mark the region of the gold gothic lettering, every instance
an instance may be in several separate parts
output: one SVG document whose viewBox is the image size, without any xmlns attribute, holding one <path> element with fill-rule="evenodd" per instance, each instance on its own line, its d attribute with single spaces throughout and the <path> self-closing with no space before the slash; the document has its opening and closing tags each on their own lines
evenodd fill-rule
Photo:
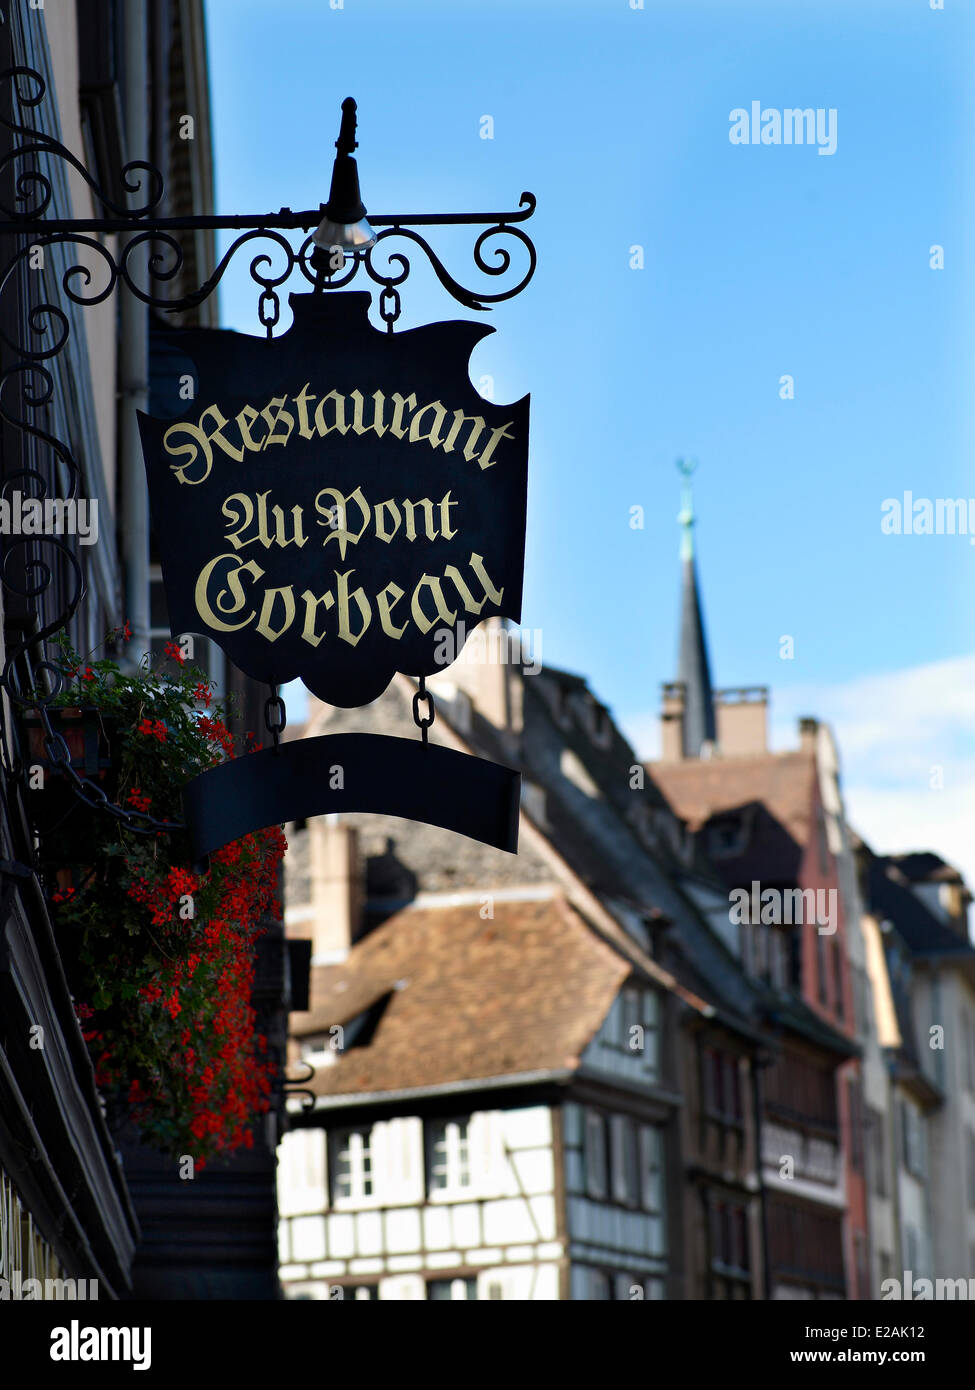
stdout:
<svg viewBox="0 0 975 1390">
<path fill-rule="evenodd" d="M 333 389 L 320 395 L 311 392 L 307 381 L 294 397 L 274 396 L 260 409 L 246 403 L 230 423 L 216 404 L 207 405 L 196 420 L 173 423 L 163 434 L 163 449 L 176 461 L 169 465 L 180 484 L 197 485 L 206 481 L 213 469 L 215 448 L 234 462 L 241 463 L 247 453 L 265 452 L 270 446 L 286 447 L 294 435 L 306 440 L 326 439 L 335 433 L 382 437 L 388 432 L 396 438 L 451 453 L 460 447 L 465 461 L 476 462 L 483 471 L 499 462 L 494 456 L 502 440 L 514 441 L 512 420 L 490 431 L 481 415 L 468 415 L 458 409 L 451 411 L 439 400 L 419 404 L 416 394 L 392 393 L 388 399 L 382 391 L 364 392 L 355 389 L 346 395 Z"/>
</svg>

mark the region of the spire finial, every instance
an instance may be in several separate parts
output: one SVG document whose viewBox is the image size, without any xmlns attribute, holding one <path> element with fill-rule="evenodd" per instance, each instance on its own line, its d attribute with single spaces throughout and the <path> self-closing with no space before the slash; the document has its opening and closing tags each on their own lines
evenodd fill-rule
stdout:
<svg viewBox="0 0 975 1390">
<path fill-rule="evenodd" d="M 682 560 L 692 560 L 694 555 L 693 536 L 694 519 L 692 490 L 690 479 L 697 467 L 697 460 L 688 460 L 681 458 L 676 461 L 676 466 L 683 479 L 681 498 L 681 510 L 677 517 L 682 529 L 680 553 Z"/>
</svg>

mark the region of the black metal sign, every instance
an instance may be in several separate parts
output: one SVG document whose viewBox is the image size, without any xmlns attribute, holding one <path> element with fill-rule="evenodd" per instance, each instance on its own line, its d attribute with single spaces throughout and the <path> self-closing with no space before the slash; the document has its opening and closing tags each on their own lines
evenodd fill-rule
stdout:
<svg viewBox="0 0 975 1390">
<path fill-rule="evenodd" d="M 437 323 L 391 335 L 368 323 L 368 293 L 291 295 L 294 326 L 280 338 L 264 340 L 224 330 L 173 330 L 165 339 L 186 370 L 175 372 L 177 418 L 139 415 L 153 516 L 173 634 L 196 633 L 212 638 L 245 674 L 274 686 L 296 678 L 333 706 L 358 706 L 379 697 L 397 670 L 417 677 L 433 674 L 456 658 L 465 633 L 493 614 L 520 621 L 526 520 L 528 397 L 510 406 L 495 405 L 476 392 L 468 376 L 470 353 L 491 327 L 464 321 Z"/>
</svg>

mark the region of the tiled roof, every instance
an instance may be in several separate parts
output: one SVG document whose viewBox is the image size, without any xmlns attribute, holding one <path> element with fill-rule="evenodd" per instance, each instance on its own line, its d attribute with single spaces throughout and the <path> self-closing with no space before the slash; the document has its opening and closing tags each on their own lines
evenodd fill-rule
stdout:
<svg viewBox="0 0 975 1390">
<path fill-rule="evenodd" d="M 815 754 L 803 750 L 783 753 L 647 764 L 648 770 L 678 814 L 696 831 L 715 814 L 755 802 L 763 803 L 801 844 L 808 839 L 813 784 L 816 773 Z"/>
<path fill-rule="evenodd" d="M 695 833 L 717 816 L 736 810 L 744 812 L 745 843 L 740 855 L 715 858 L 715 866 L 729 882 L 744 882 L 754 876 L 777 882 L 796 881 L 802 851 L 812 832 L 813 793 L 816 776 L 815 754 L 804 750 L 784 753 L 648 764 L 646 768 L 675 811 Z"/>
<path fill-rule="evenodd" d="M 324 1033 L 330 1026 L 346 1024 L 380 999 L 390 997 L 368 1045 L 348 1048 L 335 1064 L 318 1068 L 309 1088 L 319 1095 L 378 1093 L 575 1067 L 585 1047 L 596 1033 L 632 966 L 602 940 L 560 894 L 540 900 L 494 901 L 494 919 L 482 919 L 478 903 L 403 909 L 355 945 L 343 964 L 313 967 L 310 1012 L 292 1014 L 291 1032 L 298 1037 Z"/>
</svg>

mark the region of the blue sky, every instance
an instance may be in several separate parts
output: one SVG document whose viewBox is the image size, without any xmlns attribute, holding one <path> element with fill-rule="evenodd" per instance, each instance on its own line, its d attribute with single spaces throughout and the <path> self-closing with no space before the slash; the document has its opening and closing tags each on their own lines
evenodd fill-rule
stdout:
<svg viewBox="0 0 975 1390">
<path fill-rule="evenodd" d="M 625 0 L 348 0 L 334 11 L 325 0 L 207 0 L 218 212 L 314 207 L 326 197 L 341 99 L 359 101 L 359 164 L 364 200 L 373 213 L 515 208 L 523 188 L 539 198 L 529 225 L 540 259 L 531 287 L 487 316 L 497 331 L 474 352 L 471 376 L 493 375 L 497 401 L 533 396 L 524 627 L 541 631 L 543 659 L 586 675 L 644 754 L 653 752 L 660 683 L 675 676 L 679 577 L 675 457 L 696 457 L 697 546 L 715 683 L 771 685 L 776 746 L 792 743 L 796 716 L 815 713 L 836 726 L 853 823 L 880 849 L 935 847 L 975 876 L 970 810 L 975 789 L 971 591 L 975 552 L 966 536 L 881 534 L 881 502 L 907 492 L 934 499 L 972 496 L 974 322 L 971 224 L 975 6 L 951 0 L 938 12 L 925 0 L 765 0 L 761 3 L 646 0 L 642 11 Z M 757 100 L 765 108 L 836 108 L 837 152 L 821 156 L 814 147 L 731 144 L 729 112 Z M 466 315 L 415 261 L 405 289 L 403 326 Z M 255 301 L 243 256 L 222 290 L 224 323 L 256 332 Z M 436 238 L 449 270 L 474 285 L 469 232 Z M 930 269 L 930 246 L 944 246 L 944 270 Z M 794 400 L 779 399 L 780 377 L 794 377 Z M 494 139 L 479 138 L 482 115 L 494 117 Z M 630 528 L 632 506 L 645 508 L 644 530 Z M 779 658 L 782 636 L 794 638 L 794 660 Z M 644 270 L 629 267 L 633 245 L 643 247 Z"/>
</svg>

